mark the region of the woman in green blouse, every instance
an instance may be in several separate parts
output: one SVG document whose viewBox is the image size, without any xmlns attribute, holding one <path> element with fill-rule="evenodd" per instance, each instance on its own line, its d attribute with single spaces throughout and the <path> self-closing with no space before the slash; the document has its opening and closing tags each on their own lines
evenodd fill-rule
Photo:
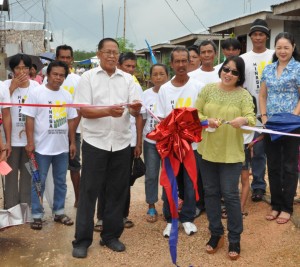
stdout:
<svg viewBox="0 0 300 267">
<path fill-rule="evenodd" d="M 206 85 L 202 90 L 197 99 L 196 106 L 201 121 L 208 120 L 209 128 L 202 133 L 203 138 L 198 147 L 198 151 L 200 159 L 200 168 L 203 180 L 205 195 L 206 210 L 209 222 L 209 229 L 211 233 L 211 237 L 206 246 L 206 251 L 211 254 L 216 252 L 218 248 L 222 246 L 224 242 L 224 229 L 221 220 L 221 198 L 223 196 L 228 216 L 228 223 L 227 223 L 229 246 L 228 256 L 233 260 L 238 259 L 240 252 L 240 236 L 243 229 L 241 209 L 238 186 L 242 167 L 242 163 L 245 159 L 243 140 L 243 130 L 239 128 L 244 125 L 254 126 L 256 121 L 252 97 L 246 90 L 241 87 L 245 80 L 245 65 L 242 58 L 236 56 L 226 59 L 219 71 L 220 82 Z"/>
</svg>

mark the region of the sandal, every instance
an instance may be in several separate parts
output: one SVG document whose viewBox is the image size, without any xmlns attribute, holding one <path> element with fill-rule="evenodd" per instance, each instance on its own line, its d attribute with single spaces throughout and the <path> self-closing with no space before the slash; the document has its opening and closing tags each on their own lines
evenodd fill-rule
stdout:
<svg viewBox="0 0 300 267">
<path fill-rule="evenodd" d="M 33 223 L 32 221 L 30 224 L 31 229 L 36 230 L 41 230 L 42 228 L 42 219 L 38 218 L 39 219 L 33 219 Z"/>
<path fill-rule="evenodd" d="M 54 221 L 60 223 L 64 225 L 69 226 L 73 225 L 74 223 L 71 219 L 71 218 L 64 214 L 60 215 L 56 215 L 55 214 Z"/>
<path fill-rule="evenodd" d="M 213 236 L 213 234 L 208 242 L 207 241 L 206 248 L 206 252 L 210 254 L 214 254 L 220 248 L 224 245 L 224 235 L 220 236 Z"/>
<path fill-rule="evenodd" d="M 102 232 L 103 228 L 103 220 L 98 220 L 94 227 L 94 231 L 98 232 Z"/>
<path fill-rule="evenodd" d="M 228 215 L 227 217 L 227 213 L 226 208 L 222 208 L 221 213 L 222 220 L 223 219 L 227 219 Z"/>
<path fill-rule="evenodd" d="M 289 221 L 291 216 L 290 214 L 285 212 L 281 212 L 279 216 L 278 216 L 276 220 L 277 224 L 285 224 Z M 286 214 L 288 215 L 285 215 Z M 286 217 L 287 216 L 289 217 Z"/>
<path fill-rule="evenodd" d="M 123 221 L 125 229 L 126 228 L 132 228 L 134 225 L 134 223 L 130 220 L 128 218 L 124 218 Z"/>
<path fill-rule="evenodd" d="M 231 260 L 237 260 L 239 258 L 240 254 L 240 243 L 238 242 L 236 243 L 229 243 L 229 246 L 228 255 Z"/>
<path fill-rule="evenodd" d="M 242 212 L 242 216 L 244 220 L 248 215 L 248 212 Z"/>
<path fill-rule="evenodd" d="M 253 193 L 251 197 L 251 198 L 253 202 L 258 202 L 263 200 L 264 191 L 261 189 L 256 189 L 252 191 L 254 192 Z"/>
<path fill-rule="evenodd" d="M 147 213 L 147 219 L 146 217 L 147 222 L 153 223 L 157 221 L 157 216 L 158 218 L 157 212 L 155 208 L 149 208 L 148 212 Z"/>
<path fill-rule="evenodd" d="M 279 215 L 279 211 L 273 210 L 267 215 L 266 216 L 266 220 L 271 221 L 276 220 Z"/>
</svg>

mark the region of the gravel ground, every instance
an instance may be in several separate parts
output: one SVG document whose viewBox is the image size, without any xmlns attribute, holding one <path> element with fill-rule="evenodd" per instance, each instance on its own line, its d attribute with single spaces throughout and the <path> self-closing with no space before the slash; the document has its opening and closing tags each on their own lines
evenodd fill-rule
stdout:
<svg viewBox="0 0 300 267">
<path fill-rule="evenodd" d="M 101 266 L 145 266 L 164 267 L 173 266 L 169 254 L 167 240 L 161 235 L 166 223 L 161 216 L 162 202 L 158 202 L 159 219 L 155 224 L 147 223 L 145 219 L 147 210 L 147 206 L 144 200 L 144 179 L 140 177 L 132 189 L 132 199 L 130 219 L 134 221 L 135 227 L 125 230 L 121 238 L 126 246 L 126 251 L 119 254 L 99 245 L 100 238 L 98 233 L 94 233 L 94 241 L 88 252 L 88 257 L 84 259 L 76 259 L 71 256 L 72 247 L 71 242 L 74 236 L 74 226 L 68 227 L 53 222 L 50 210 L 46 208 L 45 224 L 41 231 L 32 231 L 28 225 L 24 225 L 8 228 L 0 232 L 0 267 L 13 266 L 58 266 Z M 195 220 L 198 230 L 194 236 L 187 236 L 181 227 L 179 231 L 178 254 L 178 266 L 197 266 L 299 266 L 300 260 L 300 229 L 291 222 L 284 225 L 278 225 L 275 221 L 269 222 L 264 219 L 270 208 L 266 202 L 254 203 L 249 199 L 247 209 L 249 214 L 244 220 L 244 230 L 241 243 L 241 257 L 233 263 L 227 256 L 228 243 L 215 254 L 211 256 L 205 252 L 205 245 L 209 238 L 208 225 L 205 213 Z M 76 210 L 73 206 L 74 200 L 70 178 L 66 206 L 67 214 L 75 220 Z M 300 204 L 296 202 L 294 219 L 299 221 L 300 209 Z M 0 198 L 0 207 L 4 207 L 2 202 Z M 226 220 L 222 221 L 226 228 Z M 2 189 L 0 190 L 0 197 L 2 197 Z"/>
</svg>

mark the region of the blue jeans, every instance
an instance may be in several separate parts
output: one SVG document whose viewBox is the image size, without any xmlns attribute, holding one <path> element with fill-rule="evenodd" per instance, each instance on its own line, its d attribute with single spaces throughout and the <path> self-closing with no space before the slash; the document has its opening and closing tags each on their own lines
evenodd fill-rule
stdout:
<svg viewBox="0 0 300 267">
<path fill-rule="evenodd" d="M 266 157 L 264 147 L 264 143 L 265 142 L 261 141 L 256 143 L 253 147 L 253 156 L 251 161 L 253 180 L 251 186 L 252 190 L 259 189 L 263 190 L 265 193 L 266 187 L 266 183 L 264 177 L 265 177 L 266 167 Z M 259 133 L 255 131 L 254 139 L 258 137 Z"/>
<path fill-rule="evenodd" d="M 195 213 L 196 206 L 195 191 L 193 187 L 193 184 L 183 164 L 180 165 L 181 171 L 180 169 L 179 174 L 183 176 L 181 177 L 176 177 L 178 182 L 178 178 L 179 179 L 183 182 L 178 184 L 178 187 L 183 186 L 183 188 L 178 188 L 179 191 L 183 189 L 183 194 L 184 198 L 183 205 L 180 213 L 179 214 L 179 219 L 181 223 L 188 222 L 193 222 Z M 164 202 L 163 205 L 163 212 L 167 222 L 171 223 L 172 220 L 171 215 L 170 208 L 165 190 L 163 188 L 163 193 L 162 198 Z"/>
<path fill-rule="evenodd" d="M 228 217 L 227 224 L 229 242 L 233 243 L 240 242 L 240 236 L 243 230 L 243 226 L 238 186 L 239 184 L 239 179 L 242 167 L 242 163 L 218 163 L 207 161 L 200 156 L 200 163 L 205 194 L 205 201 L 206 211 L 209 222 L 209 228 L 211 235 L 218 236 L 225 234 L 221 219 L 221 197 L 223 196 Z"/>
<path fill-rule="evenodd" d="M 149 204 L 153 204 L 157 202 L 158 200 L 158 187 L 159 175 L 161 160 L 160 156 L 157 151 L 156 146 L 156 144 L 153 144 L 146 141 L 144 141 L 144 159 L 146 167 L 145 180 L 145 186 L 146 202 Z"/>
<path fill-rule="evenodd" d="M 56 155 L 42 155 L 36 152 L 36 160 L 39 168 L 39 172 L 41 181 L 42 193 L 42 198 L 44 193 L 45 187 L 45 183 L 50 165 L 52 164 L 54 187 L 53 214 L 60 215 L 64 214 L 65 199 L 67 190 L 66 179 L 69 157 L 69 153 L 63 153 Z M 31 205 L 32 207 L 32 218 L 42 218 L 44 213 L 43 207 L 40 203 L 35 187 L 34 183 L 32 183 Z"/>
</svg>

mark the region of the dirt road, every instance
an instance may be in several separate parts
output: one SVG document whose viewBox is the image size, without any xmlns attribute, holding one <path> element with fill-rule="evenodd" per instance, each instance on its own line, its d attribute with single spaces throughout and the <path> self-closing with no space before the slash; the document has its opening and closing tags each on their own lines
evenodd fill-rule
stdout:
<svg viewBox="0 0 300 267">
<path fill-rule="evenodd" d="M 76 259 L 71 256 L 72 247 L 71 242 L 74 236 L 74 226 L 68 227 L 54 223 L 46 203 L 46 221 L 41 231 L 32 231 L 28 225 L 12 227 L 0 232 L 0 267 L 35 266 L 69 266 L 73 267 L 90 266 L 104 267 L 131 266 L 147 266 L 162 267 L 173 266 L 169 255 L 167 239 L 162 236 L 162 232 L 166 224 L 161 216 L 162 204 L 159 200 L 158 209 L 160 214 L 158 222 L 152 224 L 145 222 L 145 216 L 147 209 L 144 199 L 144 179 L 140 177 L 132 189 L 132 199 L 130 219 L 134 221 L 135 227 L 125 230 L 121 238 L 126 246 L 126 251 L 122 253 L 117 253 L 99 245 L 100 238 L 98 233 L 94 233 L 94 241 L 88 252 L 88 257 L 84 259 Z M 247 210 L 249 214 L 244 220 L 244 230 L 241 245 L 241 257 L 235 262 L 230 261 L 227 256 L 227 244 L 214 255 L 208 255 L 204 249 L 209 237 L 209 233 L 207 229 L 208 224 L 205 213 L 195 220 L 198 230 L 194 236 L 187 236 L 180 228 L 178 247 L 178 266 L 197 266 L 300 266 L 300 229 L 291 222 L 284 225 L 278 225 L 275 221 L 269 222 L 264 219 L 270 207 L 266 202 L 254 203 L 249 199 Z M 73 206 L 74 200 L 72 187 L 69 179 L 66 210 L 68 215 L 75 219 L 76 210 Z M 300 204 L 295 204 L 296 214 L 300 214 Z M 224 223 L 226 227 L 226 219 Z"/>
</svg>

